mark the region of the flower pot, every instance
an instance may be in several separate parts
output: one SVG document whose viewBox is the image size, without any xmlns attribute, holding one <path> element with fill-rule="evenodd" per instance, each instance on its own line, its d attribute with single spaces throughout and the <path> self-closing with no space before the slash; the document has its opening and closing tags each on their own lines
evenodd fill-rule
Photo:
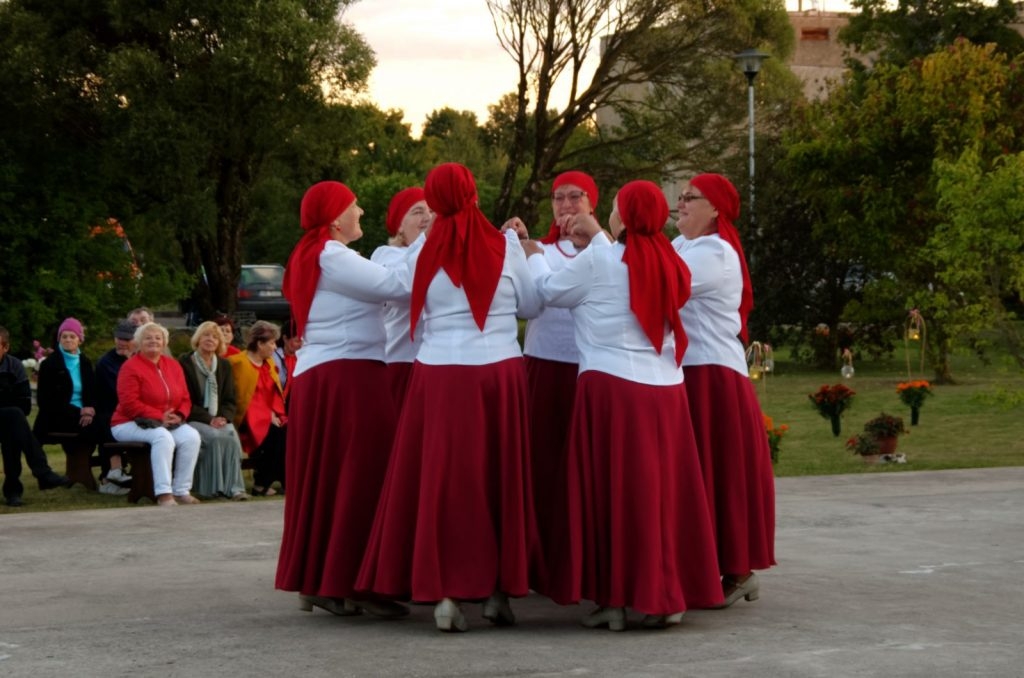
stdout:
<svg viewBox="0 0 1024 678">
<path fill-rule="evenodd" d="M 881 454 L 865 454 L 861 456 L 865 463 L 872 465 L 880 463 Z"/>
<path fill-rule="evenodd" d="M 830 417 L 831 428 L 834 436 L 840 436 L 841 430 L 841 420 L 839 414 L 831 414 Z"/>
<path fill-rule="evenodd" d="M 878 444 L 880 454 L 891 454 L 895 452 L 897 445 L 898 439 L 895 435 L 890 437 L 879 437 L 876 439 Z"/>
<path fill-rule="evenodd" d="M 911 425 L 914 426 L 918 425 L 919 421 L 920 408 L 915 406 L 911 408 Z"/>
</svg>

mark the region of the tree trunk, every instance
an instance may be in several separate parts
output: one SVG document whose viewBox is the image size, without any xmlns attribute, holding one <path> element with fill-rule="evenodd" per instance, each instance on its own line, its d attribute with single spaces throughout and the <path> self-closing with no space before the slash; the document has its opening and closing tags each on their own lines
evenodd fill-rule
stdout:
<svg viewBox="0 0 1024 678">
<path fill-rule="evenodd" d="M 936 347 L 933 356 L 933 366 L 935 374 L 934 382 L 940 384 L 955 384 L 956 382 L 952 374 L 951 363 L 952 341 L 941 332 L 937 332 L 936 343 Z"/>
<path fill-rule="evenodd" d="M 516 109 L 512 142 L 510 147 L 505 149 L 508 158 L 498 197 L 495 203 L 492 217 L 495 224 L 499 226 L 513 215 L 513 197 L 517 175 L 520 168 L 525 164 L 524 157 L 524 150 L 526 146 L 526 136 L 528 121 L 526 110 L 529 103 L 529 93 L 527 76 L 521 65 L 517 93 Z"/>
</svg>

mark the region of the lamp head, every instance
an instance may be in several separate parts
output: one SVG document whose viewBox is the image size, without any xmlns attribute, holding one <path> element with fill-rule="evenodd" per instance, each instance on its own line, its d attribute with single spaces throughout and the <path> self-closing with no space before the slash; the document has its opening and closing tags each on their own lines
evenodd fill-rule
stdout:
<svg viewBox="0 0 1024 678">
<path fill-rule="evenodd" d="M 737 62 L 740 68 L 746 75 L 751 85 L 761 68 L 762 62 L 770 56 L 755 49 L 751 48 L 734 55 L 733 57 Z"/>
</svg>

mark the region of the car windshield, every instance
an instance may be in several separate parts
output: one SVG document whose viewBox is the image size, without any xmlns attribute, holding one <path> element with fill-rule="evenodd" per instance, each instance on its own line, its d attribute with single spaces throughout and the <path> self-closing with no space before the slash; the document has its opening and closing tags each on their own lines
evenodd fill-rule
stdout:
<svg viewBox="0 0 1024 678">
<path fill-rule="evenodd" d="M 283 267 L 275 266 L 248 266 L 241 269 L 240 284 L 247 285 L 263 283 L 275 287 L 280 287 L 283 280 L 284 271 Z"/>
</svg>

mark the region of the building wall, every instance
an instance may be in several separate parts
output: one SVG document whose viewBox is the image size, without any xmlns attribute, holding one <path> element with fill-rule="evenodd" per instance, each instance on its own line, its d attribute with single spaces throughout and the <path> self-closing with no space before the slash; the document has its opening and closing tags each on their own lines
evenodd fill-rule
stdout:
<svg viewBox="0 0 1024 678">
<path fill-rule="evenodd" d="M 801 12 L 789 12 L 789 17 L 795 38 L 795 49 L 788 63 L 791 70 L 803 83 L 803 90 L 806 97 L 810 99 L 823 98 L 827 91 L 828 82 L 840 80 L 844 70 L 844 60 L 843 47 L 838 40 L 838 31 L 848 23 L 847 14 L 810 10 Z"/>
<path fill-rule="evenodd" d="M 791 70 L 804 83 L 804 94 L 809 99 L 823 98 L 826 94 L 829 81 L 838 81 L 844 72 L 844 46 L 839 43 L 838 33 L 848 22 L 848 13 L 806 10 L 788 13 L 796 41 L 796 47 L 788 63 Z M 1011 24 L 1009 26 L 1024 35 L 1024 22 Z M 1024 19 L 1024 2 L 1017 4 L 1020 8 L 1020 16 Z"/>
</svg>

